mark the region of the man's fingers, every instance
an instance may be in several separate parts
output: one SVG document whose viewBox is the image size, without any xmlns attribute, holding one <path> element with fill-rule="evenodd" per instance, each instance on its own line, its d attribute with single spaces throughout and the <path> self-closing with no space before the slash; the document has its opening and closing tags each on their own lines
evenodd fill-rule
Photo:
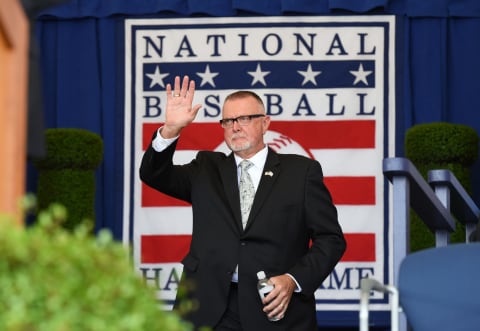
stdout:
<svg viewBox="0 0 480 331">
<path fill-rule="evenodd" d="M 281 276 L 271 277 L 270 282 L 274 285 L 274 289 L 269 294 L 263 301 L 264 305 L 264 310 L 270 318 L 283 318 L 285 315 L 293 293 L 294 289 L 294 285 L 292 279 L 287 275 L 279 275 Z"/>
<path fill-rule="evenodd" d="M 166 88 L 166 92 L 167 100 L 169 100 L 171 96 L 172 90 L 171 84 L 169 83 L 167 83 Z"/>
<path fill-rule="evenodd" d="M 186 92 L 186 96 L 191 104 L 193 101 L 194 94 L 195 90 L 195 82 L 194 80 L 190 80 L 189 87 L 188 86 L 188 91 Z"/>
<path fill-rule="evenodd" d="M 195 90 L 195 80 L 190 80 L 188 75 L 185 75 L 181 81 L 180 76 L 176 76 L 174 80 L 174 84 L 173 91 L 171 85 L 167 84 L 166 88 L 166 92 L 169 97 L 171 96 L 176 97 L 187 98 L 188 101 L 192 102 Z"/>
<path fill-rule="evenodd" d="M 174 80 L 174 85 L 173 96 L 176 97 L 174 96 L 179 96 L 180 94 L 180 76 L 176 76 Z"/>
<path fill-rule="evenodd" d="M 280 319 L 284 317 L 287 309 L 288 307 L 288 302 L 287 304 L 281 303 L 283 302 L 277 303 L 273 303 L 272 301 L 272 303 L 264 308 L 264 312 L 267 313 L 268 317 L 271 318 L 278 318 Z M 274 304 L 273 308 L 269 309 L 269 305 L 270 306 Z"/>
<path fill-rule="evenodd" d="M 183 98 L 187 95 L 189 82 L 190 80 L 186 74 L 184 77 L 183 75 L 182 87 L 180 91 L 179 89 L 178 96 L 179 96 Z M 180 76 L 178 79 L 180 80 Z M 193 80 L 192 81 L 193 83 Z"/>
<path fill-rule="evenodd" d="M 193 113 L 197 114 L 196 113 L 198 112 L 202 105 L 200 104 L 195 105 L 192 109 Z"/>
</svg>

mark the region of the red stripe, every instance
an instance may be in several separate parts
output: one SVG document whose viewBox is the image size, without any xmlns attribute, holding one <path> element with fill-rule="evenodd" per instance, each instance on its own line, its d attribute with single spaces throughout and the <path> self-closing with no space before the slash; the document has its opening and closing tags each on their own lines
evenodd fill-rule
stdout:
<svg viewBox="0 0 480 331">
<path fill-rule="evenodd" d="M 347 247 L 345 252 L 341 260 L 343 262 L 372 262 L 376 261 L 375 238 L 375 233 L 346 233 L 345 238 L 347 243 Z"/>
<path fill-rule="evenodd" d="M 375 120 L 350 120 L 328 121 L 272 121 L 268 130 L 276 131 L 285 134 L 293 139 L 305 148 L 314 149 L 356 148 L 375 148 Z"/>
<path fill-rule="evenodd" d="M 178 150 L 213 150 L 219 146 L 223 141 L 223 130 L 219 123 L 192 123 L 182 130 L 181 137 L 178 142 L 177 147 Z M 150 143 L 153 133 L 164 123 L 143 123 L 143 149 L 145 150 Z"/>
<path fill-rule="evenodd" d="M 141 187 L 142 191 L 141 198 L 141 207 L 161 207 L 182 206 L 190 206 L 190 204 L 182 200 L 171 197 L 152 188 L 143 183 L 142 183 Z"/>
<path fill-rule="evenodd" d="M 191 235 L 141 235 L 141 263 L 165 263 L 180 262 L 188 251 L 191 239 Z M 341 260 L 343 262 L 373 262 L 376 260 L 375 251 L 375 233 L 347 233 L 345 236 L 347 243 L 347 248 L 345 253 Z"/>
<path fill-rule="evenodd" d="M 357 121 L 342 121 L 324 122 L 320 121 L 300 122 L 272 122 L 271 126 L 272 130 L 277 130 L 291 137 L 302 145 L 311 148 L 357 148 L 374 147 L 374 139 L 375 121 Z M 375 205 L 375 177 L 350 177 L 326 177 L 325 182 L 331 191 L 334 202 L 338 205 Z M 189 127 L 185 128 L 179 141 L 177 148 L 181 150 L 215 149 L 223 140 L 223 129 L 216 123 L 192 123 Z M 142 207 L 179 206 L 187 206 L 185 202 L 171 198 L 142 184 Z M 143 149 L 149 144 L 153 133 L 162 123 L 143 123 Z"/>
<path fill-rule="evenodd" d="M 160 127 L 164 123 L 143 123 L 142 126 L 142 149 L 145 150 L 149 145 L 153 136 L 154 131 Z"/>
<path fill-rule="evenodd" d="M 141 263 L 163 263 L 180 262 L 188 251 L 191 239 L 191 235 L 143 235 L 141 238 Z"/>
<path fill-rule="evenodd" d="M 288 136 L 305 148 L 310 149 L 358 148 L 375 148 L 375 120 L 369 120 L 318 121 L 278 121 L 272 120 L 269 130 L 276 131 Z M 196 150 L 213 150 L 223 142 L 223 130 L 217 122 L 210 123 L 192 123 L 182 131 L 182 137 L 179 141 L 177 149 Z M 163 123 L 143 123 L 143 149 L 146 149 L 151 140 L 152 134 Z"/>
<path fill-rule="evenodd" d="M 375 177 L 352 177 L 325 177 L 325 183 L 331 192 L 333 201 L 335 205 L 375 205 Z M 149 187 L 142 183 L 142 207 L 160 207 L 183 206 L 189 206 L 190 204 L 178 199 L 172 198 Z"/>
<path fill-rule="evenodd" d="M 375 205 L 376 201 L 375 196 L 375 177 L 371 176 L 364 177 L 354 176 L 346 177 L 324 177 L 325 184 L 329 189 L 332 195 L 332 198 L 335 205 Z"/>
</svg>

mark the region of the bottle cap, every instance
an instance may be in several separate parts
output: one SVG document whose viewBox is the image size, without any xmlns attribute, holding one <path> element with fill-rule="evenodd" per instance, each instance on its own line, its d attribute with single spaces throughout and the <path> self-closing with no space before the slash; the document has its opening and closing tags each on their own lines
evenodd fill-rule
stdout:
<svg viewBox="0 0 480 331">
<path fill-rule="evenodd" d="M 265 279 L 266 277 L 266 275 L 264 271 L 261 271 L 257 272 L 257 278 L 260 279 Z"/>
</svg>

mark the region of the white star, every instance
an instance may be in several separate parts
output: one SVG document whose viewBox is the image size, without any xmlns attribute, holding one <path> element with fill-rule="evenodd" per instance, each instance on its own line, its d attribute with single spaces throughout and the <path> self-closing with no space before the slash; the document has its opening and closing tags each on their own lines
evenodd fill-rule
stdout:
<svg viewBox="0 0 480 331">
<path fill-rule="evenodd" d="M 253 77 L 253 79 L 251 85 L 252 87 L 255 83 L 259 82 L 265 86 L 267 85 L 265 81 L 265 76 L 269 75 L 270 73 L 270 71 L 262 71 L 260 64 L 258 62 L 256 69 L 256 71 L 252 71 L 246 72 Z"/>
<path fill-rule="evenodd" d="M 204 72 L 197 72 L 196 74 L 202 78 L 202 80 L 200 84 L 200 87 L 208 83 L 209 84 L 213 87 L 215 87 L 215 84 L 213 78 L 220 74 L 217 72 L 211 72 L 208 64 L 207 64 Z"/>
<path fill-rule="evenodd" d="M 364 71 L 363 65 L 361 64 L 360 63 L 359 68 L 357 71 L 349 71 L 351 74 L 355 76 L 355 80 L 353 83 L 353 85 L 355 85 L 361 81 L 362 82 L 366 85 L 368 85 L 367 75 L 368 76 L 374 71 Z"/>
<path fill-rule="evenodd" d="M 147 72 L 146 76 L 147 76 L 151 79 L 150 88 L 158 84 L 159 85 L 163 88 L 165 87 L 163 80 L 165 77 L 169 76 L 169 73 L 162 74 L 161 75 L 159 66 L 157 65 L 153 74 L 148 74 Z"/>
<path fill-rule="evenodd" d="M 304 79 L 302 83 L 302 86 L 309 82 L 310 82 L 316 86 L 317 86 L 316 77 L 322 73 L 321 71 L 313 71 L 312 68 L 311 64 L 308 64 L 307 70 L 305 71 L 297 71 L 298 73 L 304 77 Z"/>
</svg>

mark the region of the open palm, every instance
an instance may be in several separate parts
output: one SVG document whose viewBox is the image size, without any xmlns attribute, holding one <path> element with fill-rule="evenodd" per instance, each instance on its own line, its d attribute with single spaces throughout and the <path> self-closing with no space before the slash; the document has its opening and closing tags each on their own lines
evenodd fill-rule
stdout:
<svg viewBox="0 0 480 331">
<path fill-rule="evenodd" d="M 176 75 L 173 90 L 171 85 L 167 84 L 166 88 L 167 100 L 164 128 L 162 130 L 162 136 L 163 136 L 178 135 L 182 129 L 192 122 L 195 118 L 197 113 L 201 106 L 200 103 L 194 106 L 192 105 L 195 91 L 195 81 L 190 80 L 188 76 L 184 76 L 181 86 L 180 83 L 180 77 Z"/>
</svg>

